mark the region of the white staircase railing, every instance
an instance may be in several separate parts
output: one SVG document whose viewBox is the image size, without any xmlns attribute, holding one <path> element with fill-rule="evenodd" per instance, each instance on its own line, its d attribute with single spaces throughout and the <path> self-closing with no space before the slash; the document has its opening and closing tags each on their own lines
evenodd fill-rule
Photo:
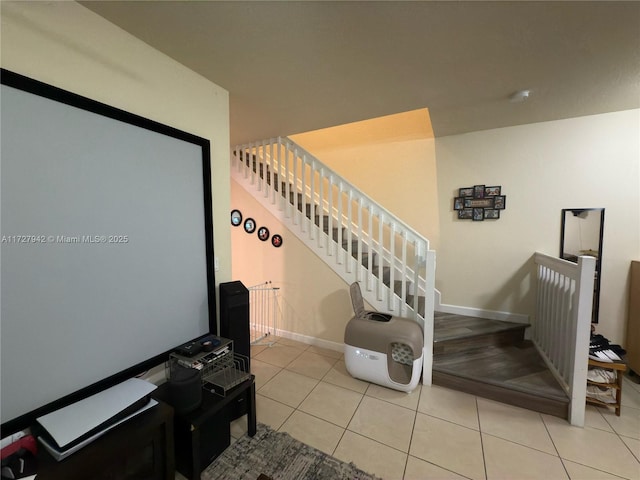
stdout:
<svg viewBox="0 0 640 480">
<path fill-rule="evenodd" d="M 417 319 L 425 333 L 425 363 L 423 384 L 431 384 L 435 263 L 435 252 L 429 249 L 429 241 L 290 139 L 278 137 L 271 139 L 235 147 L 231 158 L 233 179 L 238 182 L 349 284 L 355 281 L 360 281 L 364 299 L 376 309 L 399 316 Z"/>
<path fill-rule="evenodd" d="M 570 398 L 569 421 L 572 425 L 584 426 L 586 386 L 595 266 L 596 258 L 584 256 L 578 257 L 578 264 L 536 252 L 533 259 L 537 265 L 537 293 L 536 314 L 532 327 L 533 342 L 549 367 Z"/>
</svg>

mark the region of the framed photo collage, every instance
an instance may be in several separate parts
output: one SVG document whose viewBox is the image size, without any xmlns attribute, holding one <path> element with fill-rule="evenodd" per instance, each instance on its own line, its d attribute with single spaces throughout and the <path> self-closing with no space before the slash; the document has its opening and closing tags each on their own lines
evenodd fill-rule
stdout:
<svg viewBox="0 0 640 480">
<path fill-rule="evenodd" d="M 501 194 L 501 186 L 495 186 L 475 185 L 472 187 L 464 187 L 459 189 L 458 196 L 454 198 L 454 210 L 458 212 L 458 219 L 466 219 L 476 221 L 492 220 L 499 219 L 501 210 L 504 210 L 506 206 L 506 196 Z"/>
</svg>

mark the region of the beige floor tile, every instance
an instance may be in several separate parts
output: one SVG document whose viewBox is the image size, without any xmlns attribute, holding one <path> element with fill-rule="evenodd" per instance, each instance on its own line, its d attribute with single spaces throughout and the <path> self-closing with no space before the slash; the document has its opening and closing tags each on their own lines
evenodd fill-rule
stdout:
<svg viewBox="0 0 640 480">
<path fill-rule="evenodd" d="M 280 367 L 266 363 L 256 359 L 251 359 L 251 373 L 255 376 L 255 380 L 256 390 L 258 390 L 272 378 L 283 369 Z"/>
<path fill-rule="evenodd" d="M 298 408 L 302 411 L 333 423 L 346 429 L 363 397 L 362 394 L 324 382 L 320 382 L 306 398 Z"/>
<path fill-rule="evenodd" d="M 530 480 L 547 479 L 559 480 L 568 478 L 560 458 L 543 452 L 483 433 L 482 436 L 487 480 L 512 478 L 516 471 L 519 480 L 532 479 Z"/>
<path fill-rule="evenodd" d="M 602 410 L 601 413 L 604 418 L 614 430 L 617 434 L 633 438 L 640 440 L 640 409 L 637 409 L 629 407 L 622 407 L 620 411 L 620 417 L 616 416 L 613 409 Z"/>
<path fill-rule="evenodd" d="M 338 360 L 343 358 L 343 352 L 311 345 L 308 347 L 307 351 L 314 353 L 324 355 Z"/>
<path fill-rule="evenodd" d="M 280 428 L 279 431 L 287 432 L 293 437 L 302 442 L 326 453 L 332 455 L 344 433 L 344 429 L 325 421 L 297 410 L 285 422 Z"/>
<path fill-rule="evenodd" d="M 406 454 L 370 439 L 347 430 L 337 446 L 334 456 L 339 459 L 346 462 L 352 462 L 360 469 L 387 480 L 402 480 L 407 458 Z"/>
<path fill-rule="evenodd" d="M 621 405 L 633 408 L 640 409 L 640 391 L 630 387 L 631 382 L 628 380 L 623 381 Z"/>
<path fill-rule="evenodd" d="M 628 388 L 634 389 L 636 391 L 640 393 L 640 382 L 638 381 L 639 377 L 637 376 L 633 377 L 629 377 L 628 373 L 627 375 L 624 376 L 623 381 L 623 391 Z"/>
<path fill-rule="evenodd" d="M 250 354 L 252 359 L 253 358 L 258 354 L 267 348 L 269 348 L 265 345 L 251 345 L 250 350 Z"/>
<path fill-rule="evenodd" d="M 319 381 L 287 370 L 282 370 L 264 385 L 260 390 L 260 394 L 285 404 L 292 407 L 297 408 L 307 395 L 311 392 Z"/>
<path fill-rule="evenodd" d="M 352 461 L 360 468 L 388 480 L 403 480 L 485 478 L 485 462 L 487 479 L 543 478 L 553 480 L 569 477 L 573 480 L 628 478 L 640 480 L 640 386 L 624 378 L 622 417 L 616 417 L 613 410 L 587 406 L 584 429 L 572 427 L 564 420 L 513 407 L 437 386 L 420 386 L 409 394 L 355 379 L 347 373 L 342 353 L 283 338 L 273 338 L 274 346 L 252 346 L 252 372 L 256 377 L 256 403 L 258 422 L 289 433 L 299 440 L 345 461 Z M 246 433 L 246 416 L 231 422 L 232 442 Z"/>
<path fill-rule="evenodd" d="M 433 385 L 429 386 L 422 386 L 418 408 L 419 412 L 453 422 L 457 424 L 478 430 L 478 415 L 476 401 L 476 397 L 465 393 Z"/>
<path fill-rule="evenodd" d="M 426 479 L 449 480 L 464 480 L 467 478 L 412 456 L 409 456 L 407 460 L 406 471 L 405 469 L 404 480 L 422 480 Z"/>
<path fill-rule="evenodd" d="M 592 405 L 587 405 L 585 409 L 585 426 L 598 429 L 603 430 L 610 432 L 615 432 L 612 428 L 606 421 L 599 410 L 606 410 L 606 408 L 602 408 Z"/>
<path fill-rule="evenodd" d="M 254 358 L 260 361 L 281 367 L 285 367 L 302 354 L 304 350 L 286 345 L 276 344 L 273 346 L 265 349 L 261 352 L 257 354 Z"/>
<path fill-rule="evenodd" d="M 275 430 L 278 430 L 290 415 L 294 412 L 293 408 L 282 403 L 271 399 L 262 395 L 258 394 L 256 396 L 256 416 L 258 422 L 268 426 Z"/>
<path fill-rule="evenodd" d="M 347 428 L 352 431 L 404 452 L 408 452 L 416 412 L 375 398 L 364 396 Z"/>
<path fill-rule="evenodd" d="M 331 370 L 327 373 L 323 379 L 323 381 L 331 383 L 335 385 L 362 393 L 366 391 L 370 384 L 369 383 L 355 378 L 350 375 L 347 370 L 344 361 L 340 360 L 334 364 Z"/>
<path fill-rule="evenodd" d="M 489 400 L 478 397 L 477 401 L 481 432 L 485 433 L 554 455 L 556 455 L 555 448 L 539 413 Z"/>
<path fill-rule="evenodd" d="M 278 344 L 280 345 L 289 346 L 297 348 L 301 350 L 307 350 L 309 347 L 309 345 L 302 342 L 282 337 L 275 337 L 273 340 Z"/>
<path fill-rule="evenodd" d="M 620 477 L 576 463 L 567 460 L 563 460 L 563 463 L 568 473 L 571 480 L 620 480 Z"/>
<path fill-rule="evenodd" d="M 338 360 L 336 359 L 315 353 L 305 351 L 288 365 L 286 368 L 297 373 L 321 380 Z"/>
<path fill-rule="evenodd" d="M 366 395 L 386 401 L 415 411 L 417 408 L 421 390 L 419 386 L 411 392 L 408 393 L 384 387 L 379 385 L 371 384 L 367 390 Z"/>
<path fill-rule="evenodd" d="M 624 437 L 620 437 L 622 441 L 626 444 L 629 449 L 640 463 L 640 440 L 635 439 L 622 436 Z"/>
<path fill-rule="evenodd" d="M 409 454 L 471 479 L 485 479 L 485 472 L 481 440 L 479 431 L 458 425 L 441 419 L 418 413 L 416 420 Z"/>
<path fill-rule="evenodd" d="M 627 478 L 640 478 L 640 465 L 638 461 L 628 449 L 619 437 L 615 434 L 588 427 L 583 428 L 570 426 L 565 420 L 543 414 L 543 419 L 548 429 L 554 444 L 561 458 Z"/>
</svg>

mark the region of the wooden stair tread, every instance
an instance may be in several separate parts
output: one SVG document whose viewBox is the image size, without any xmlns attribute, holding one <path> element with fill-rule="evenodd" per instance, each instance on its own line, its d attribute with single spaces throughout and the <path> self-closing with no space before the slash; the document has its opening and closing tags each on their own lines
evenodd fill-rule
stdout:
<svg viewBox="0 0 640 480">
<path fill-rule="evenodd" d="M 439 372 L 484 383 L 563 402 L 568 404 L 568 397 L 549 369 L 531 341 L 523 341 L 519 344 L 506 346 L 491 346 L 468 351 L 436 356 L 434 360 L 434 372 Z"/>
<path fill-rule="evenodd" d="M 522 324 L 510 322 L 472 317 L 461 315 L 438 312 L 434 312 L 434 343 L 450 340 L 454 340 L 482 335 L 527 328 L 528 324 Z"/>
</svg>

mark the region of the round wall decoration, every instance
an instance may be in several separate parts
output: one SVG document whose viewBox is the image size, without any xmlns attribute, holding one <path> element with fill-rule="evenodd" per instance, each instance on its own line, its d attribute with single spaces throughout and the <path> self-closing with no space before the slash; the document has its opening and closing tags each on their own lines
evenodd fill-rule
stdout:
<svg viewBox="0 0 640 480">
<path fill-rule="evenodd" d="M 256 228 L 256 224 L 254 219 L 252 218 L 247 218 L 244 223 L 244 228 L 245 232 L 250 234 L 254 232 Z"/>
<path fill-rule="evenodd" d="M 271 241 L 272 245 L 277 248 L 278 248 L 282 245 L 283 241 L 282 236 L 278 234 L 276 234 L 272 236 Z"/>
<path fill-rule="evenodd" d="M 265 227 L 260 227 L 257 234 L 259 239 L 262 241 L 266 241 L 269 237 L 269 230 Z"/>
<path fill-rule="evenodd" d="M 232 225 L 237 227 L 238 226 L 242 223 L 242 214 L 239 210 L 235 209 L 231 211 L 231 223 Z"/>
</svg>

